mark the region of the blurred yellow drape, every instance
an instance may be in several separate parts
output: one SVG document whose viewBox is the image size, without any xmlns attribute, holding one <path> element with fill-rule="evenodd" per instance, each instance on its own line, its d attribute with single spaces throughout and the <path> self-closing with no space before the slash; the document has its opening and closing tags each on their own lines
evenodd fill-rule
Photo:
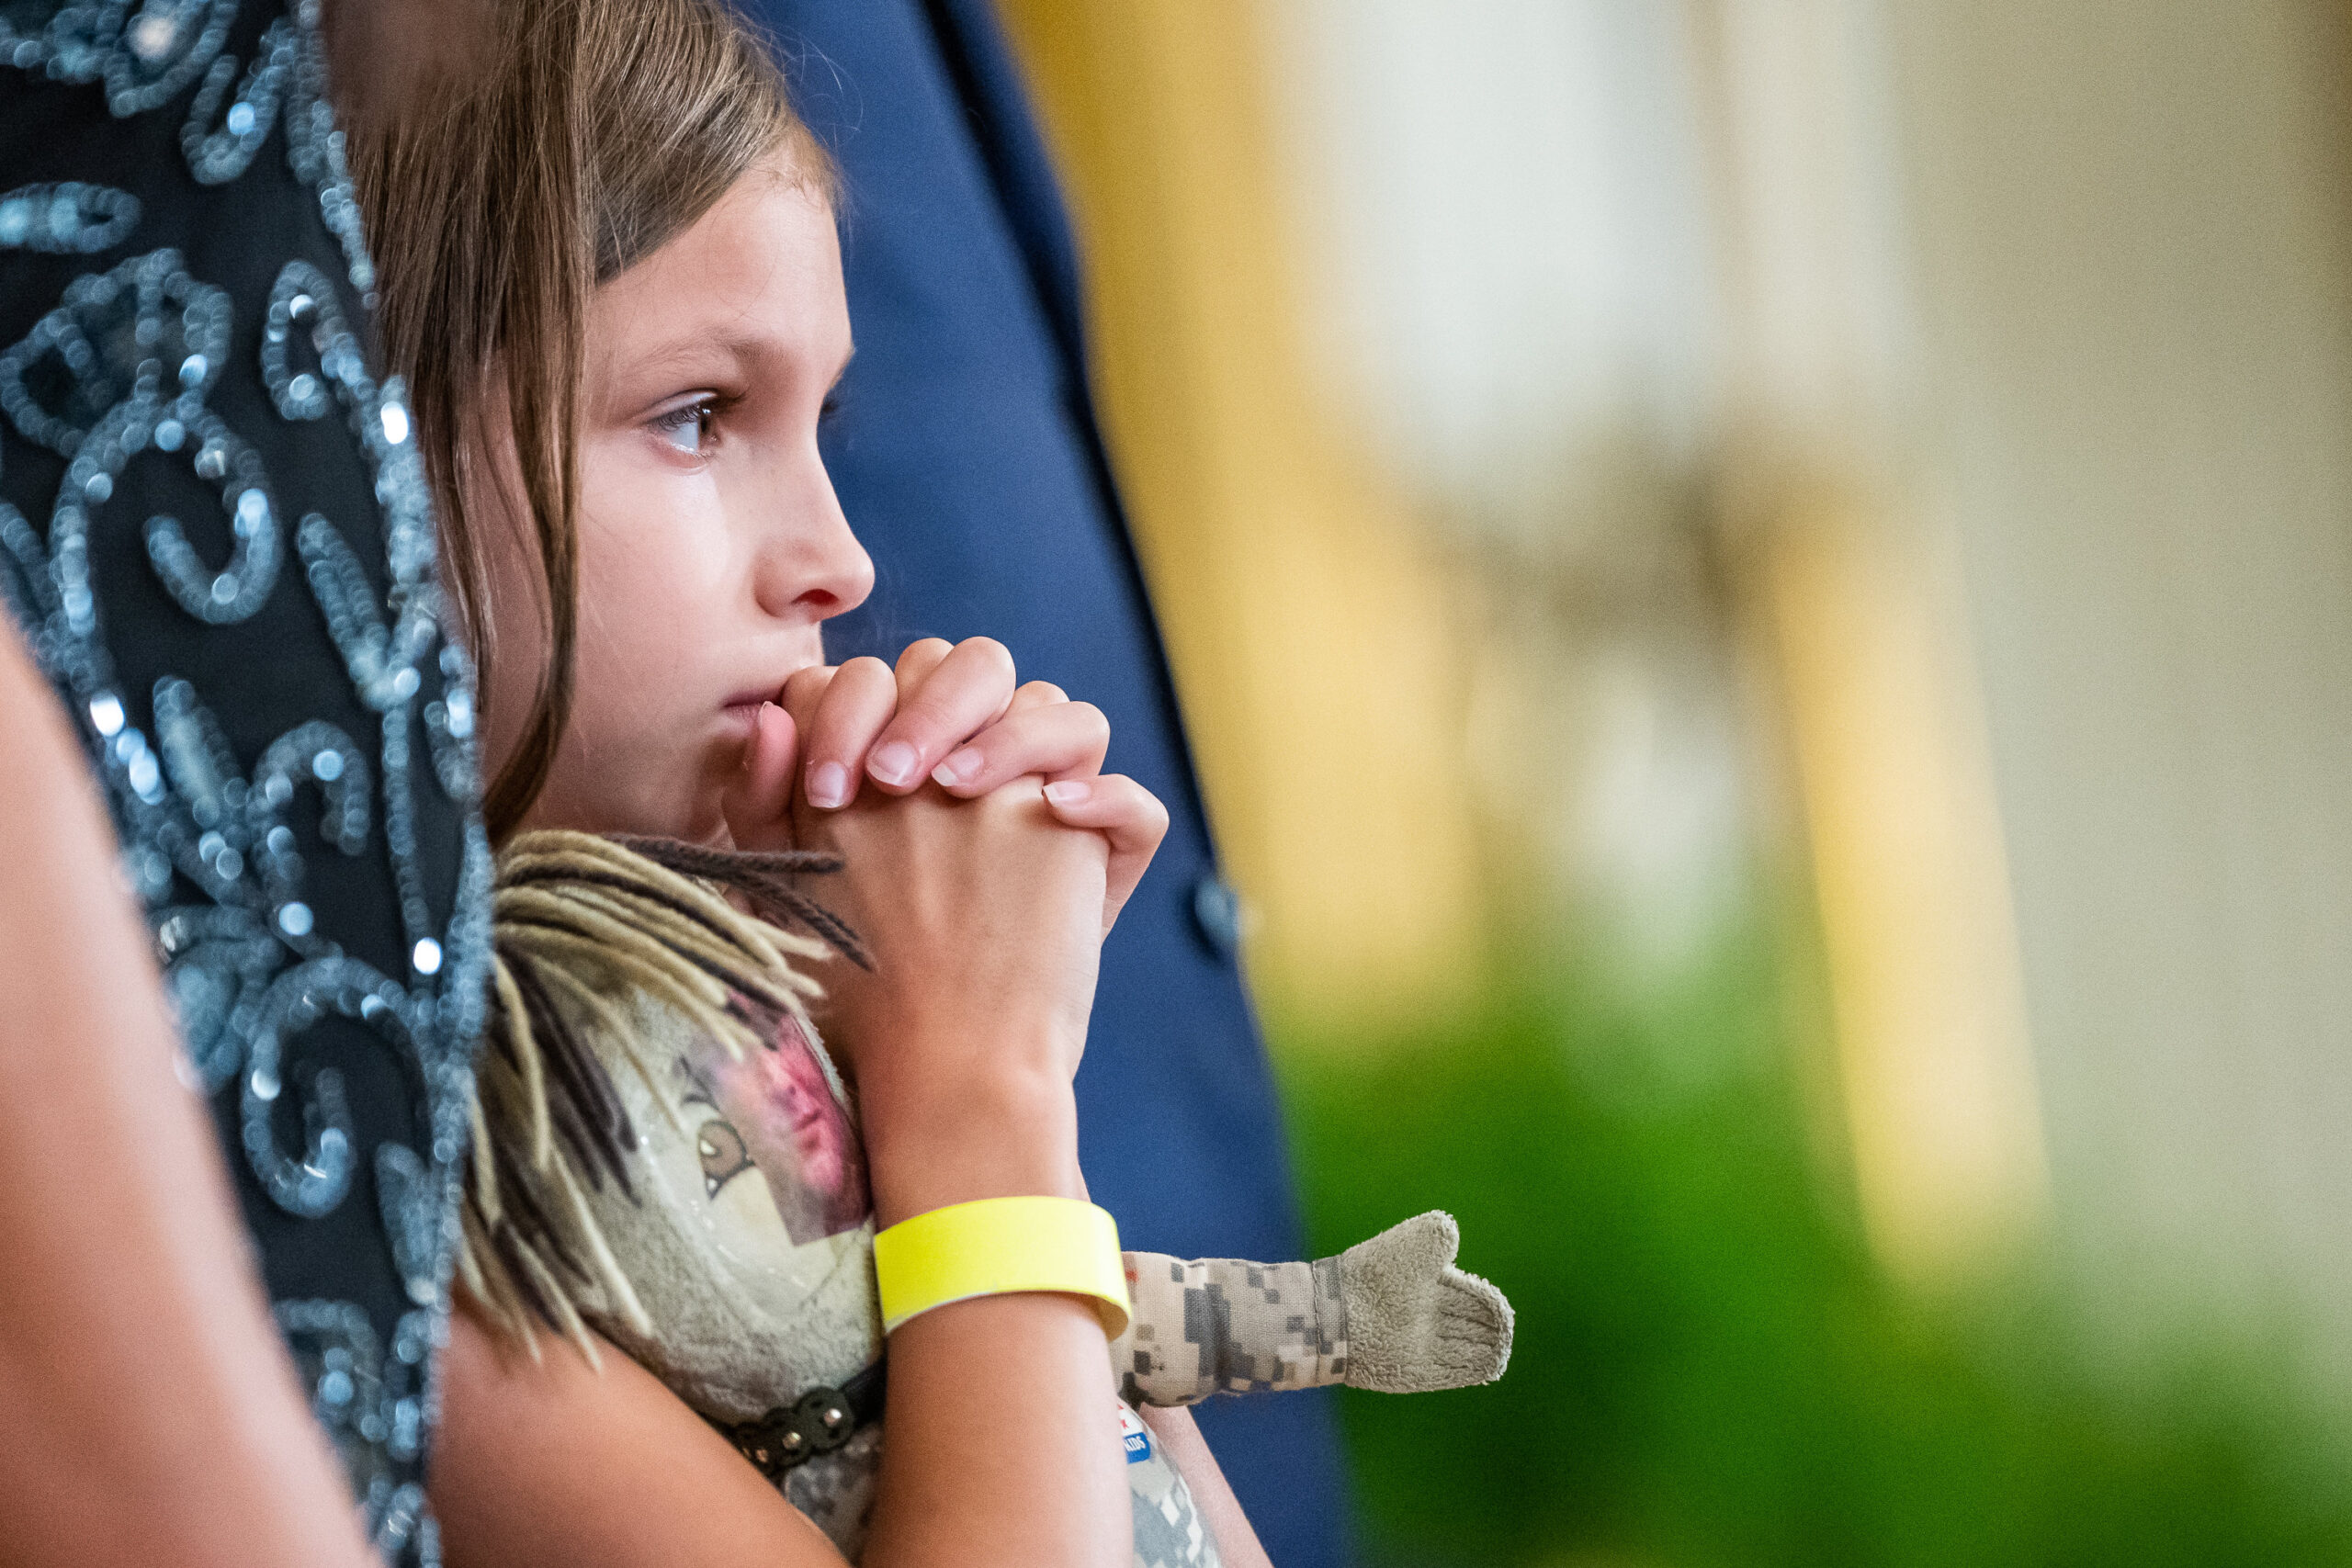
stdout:
<svg viewBox="0 0 2352 1568">
<path fill-rule="evenodd" d="M 1303 359 L 1280 177 L 1267 108 L 1260 18 L 1247 0 L 1003 0 L 1001 6 L 1065 177 L 1088 265 L 1095 390 L 1191 726 L 1194 750 L 1229 871 L 1257 917 L 1250 960 L 1269 1001 L 1341 1021 L 1436 1006 L 1476 976 L 1479 915 L 1462 751 L 1462 683 L 1444 577 L 1374 466 L 1349 451 L 1324 412 Z"/>
<path fill-rule="evenodd" d="M 1957 546 L 1917 449 L 1905 224 L 1875 167 L 1886 134 L 1869 111 L 1883 69 L 1842 0 L 1706 0 L 1694 10 L 1710 84 L 1708 123 L 1721 183 L 1722 267 L 1730 344 L 1729 397 L 1738 434 L 1719 458 L 1726 528 L 1747 569 L 1740 584 L 1810 853 L 1839 1093 L 1862 1215 L 1879 1256 L 1897 1276 L 1924 1288 L 1963 1286 L 2005 1266 L 2046 1217 L 2048 1173 L 2006 851 Z"/>
<path fill-rule="evenodd" d="M 2045 1216 L 2047 1174 L 2018 970 L 2004 846 L 1965 651 L 1948 645 L 1955 624 L 1953 570 L 1884 493 L 1849 479 L 1775 486 L 1756 519 L 1751 583 L 1809 844 L 1842 1111 L 1863 1219 L 1881 1260 L 1907 1283 L 1935 1289 L 1968 1283 L 2007 1263 Z"/>
</svg>

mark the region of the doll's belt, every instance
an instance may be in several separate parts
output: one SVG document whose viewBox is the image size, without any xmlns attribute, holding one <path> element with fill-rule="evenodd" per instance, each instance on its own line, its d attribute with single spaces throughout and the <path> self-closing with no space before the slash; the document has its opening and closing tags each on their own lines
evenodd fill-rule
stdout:
<svg viewBox="0 0 2352 1568">
<path fill-rule="evenodd" d="M 887 1385 L 887 1358 L 880 1358 L 837 1389 L 820 1385 L 808 1390 L 790 1404 L 775 1407 L 753 1421 L 733 1424 L 712 1421 L 712 1425 L 772 1482 L 780 1482 L 788 1472 L 814 1458 L 844 1446 L 856 1432 L 881 1422 Z"/>
</svg>

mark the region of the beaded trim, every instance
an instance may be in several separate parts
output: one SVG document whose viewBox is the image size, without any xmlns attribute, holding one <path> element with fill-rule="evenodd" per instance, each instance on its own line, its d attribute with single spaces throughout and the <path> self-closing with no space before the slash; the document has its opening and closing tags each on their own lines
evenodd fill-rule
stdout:
<svg viewBox="0 0 2352 1568">
<path fill-rule="evenodd" d="M 21 186 L 0 196 L 0 247 L 54 253 L 90 254 L 112 248 L 129 236 L 139 221 L 141 206 L 131 194 L 101 185 L 66 182 Z"/>
<path fill-rule="evenodd" d="M 272 26 L 224 112 L 220 106 L 237 74 L 234 60 L 224 58 L 214 61 L 181 129 L 181 142 L 192 176 L 201 185 L 225 184 L 243 174 L 268 136 L 293 69 L 298 47 L 294 34 L 282 21 Z"/>
<path fill-rule="evenodd" d="M 317 0 L 297 0 L 239 54 L 240 11 L 268 0 L 82 0 L 0 7 L 0 64 L 57 83 L 97 86 L 112 118 L 173 114 L 176 153 L 199 186 L 232 188 L 278 146 L 306 203 L 314 200 L 325 231 L 282 265 L 265 302 L 241 301 L 192 274 L 178 249 L 152 247 L 74 279 L 28 333 L 0 350 L 0 416 L 23 439 L 66 460 L 43 528 L 0 499 L 0 600 L 81 723 L 118 826 L 124 864 L 147 910 L 195 1079 L 230 1101 L 236 1149 L 271 1205 L 298 1219 L 337 1213 L 368 1178 L 386 1248 L 409 1307 L 390 1325 L 350 1301 L 281 1300 L 275 1309 L 321 1422 L 342 1453 L 371 1537 L 388 1562 L 435 1563 L 438 1545 L 417 1472 L 435 1413 L 434 1349 L 444 1340 L 490 945 L 491 852 L 479 821 L 470 663 L 443 635 L 431 503 L 401 382 L 370 375 L 361 335 L 375 281 L 328 96 Z M 195 681 L 169 672 L 153 682 L 143 728 L 117 669 L 94 540 L 140 536 L 155 581 L 179 610 L 208 627 L 249 622 L 284 589 L 289 554 L 369 724 L 354 732 L 318 717 L 293 725 L 244 765 Z M 363 559 L 359 517 L 286 513 L 256 445 L 212 400 L 231 369 L 258 378 L 274 417 L 299 425 L 341 419 L 366 469 L 382 556 Z M 0 193 L 0 250 L 95 255 L 137 239 L 145 213 L 139 197 L 108 186 L 62 181 Z M 391 874 L 402 944 L 390 974 L 345 951 L 316 910 L 298 828 L 312 823 L 327 856 L 382 855 Z M 415 1139 L 364 1143 L 349 1081 L 303 1043 L 306 1032 L 338 1019 L 380 1043 L 413 1095 Z M 116 515 L 131 463 L 178 467 L 218 500 L 225 525 Z M 440 791 L 466 820 L 455 887 L 429 886 L 418 824 L 418 790 Z M 230 366 L 239 308 L 258 313 L 259 363 Z"/>
<path fill-rule="evenodd" d="M 161 107 L 199 75 L 221 51 L 237 12 L 239 0 L 145 0 L 134 9 L 132 0 L 60 5 L 39 28 L 0 18 L 0 60 L 24 70 L 40 70 L 54 80 L 79 84 L 104 83 L 108 110 L 119 118 Z"/>
</svg>

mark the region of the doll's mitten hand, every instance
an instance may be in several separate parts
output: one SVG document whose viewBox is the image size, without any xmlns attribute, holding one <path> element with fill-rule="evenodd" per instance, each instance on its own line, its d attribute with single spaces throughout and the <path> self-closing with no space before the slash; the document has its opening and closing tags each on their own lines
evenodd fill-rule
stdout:
<svg viewBox="0 0 2352 1568">
<path fill-rule="evenodd" d="M 1460 1244 L 1456 1221 L 1442 1212 L 1431 1210 L 1348 1249 L 1339 1259 L 1344 1301 L 1348 1354 L 1345 1380 L 1350 1386 L 1380 1392 L 1407 1393 L 1464 1387 L 1500 1378 L 1509 1361 L 1514 1322 L 1512 1309 L 1503 1294 L 1487 1280 L 1452 1267 Z"/>
</svg>

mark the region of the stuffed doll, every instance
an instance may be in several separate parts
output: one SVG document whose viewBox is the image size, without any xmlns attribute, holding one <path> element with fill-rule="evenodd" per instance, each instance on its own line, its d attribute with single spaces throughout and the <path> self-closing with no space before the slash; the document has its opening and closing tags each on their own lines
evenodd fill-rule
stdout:
<svg viewBox="0 0 2352 1568">
<path fill-rule="evenodd" d="M 852 1092 L 823 1047 L 806 1008 L 820 993 L 806 969 L 833 951 L 864 963 L 854 934 L 799 890 L 797 878 L 839 869 L 820 854 L 728 854 L 666 841 L 538 831 L 520 837 L 500 856 L 492 1015 L 479 1062 L 475 1132 L 458 1268 L 463 1283 L 507 1336 L 535 1348 L 534 1323 L 559 1328 L 594 1359 L 590 1328 L 647 1368 L 729 1438 L 854 1560 L 863 1541 L 879 1450 L 886 1365 L 873 1263 L 874 1224 Z M 1453 1267 L 1459 1236 L 1450 1216 L 1431 1212 L 1327 1259 L 1271 1264 L 1125 1253 L 1132 1321 L 1110 1348 L 1135 1499 L 1136 1568 L 1187 1568 L 1217 1561 L 1183 1483 L 1130 1407 L 1340 1383 L 1394 1393 L 1464 1386 L 1499 1377 L 1510 1356 L 1512 1312 L 1495 1287 Z"/>
</svg>

